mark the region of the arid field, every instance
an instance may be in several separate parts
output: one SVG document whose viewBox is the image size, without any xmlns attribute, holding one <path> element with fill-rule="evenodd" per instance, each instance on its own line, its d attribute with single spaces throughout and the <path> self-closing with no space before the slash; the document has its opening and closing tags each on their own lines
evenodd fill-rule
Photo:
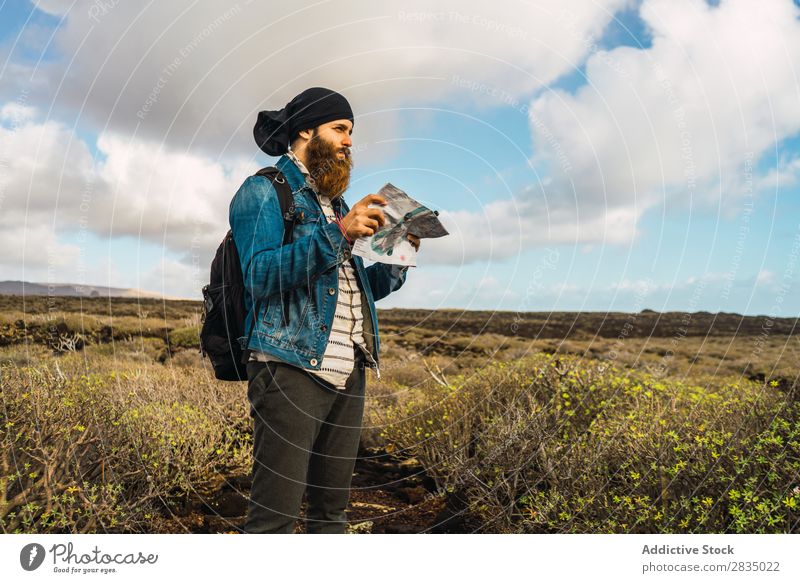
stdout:
<svg viewBox="0 0 800 583">
<path fill-rule="evenodd" d="M 797 320 L 704 313 L 538 313 L 392 310 L 379 312 L 382 346 L 381 379 L 368 372 L 368 401 L 349 512 L 352 532 L 635 533 L 784 533 L 800 531 L 800 332 Z M 7 532 L 238 532 L 244 519 L 251 461 L 251 424 L 244 383 L 218 382 L 198 351 L 200 302 L 122 299 L 0 296 L 0 357 L 2 464 L 0 471 L 0 530 Z"/>
</svg>

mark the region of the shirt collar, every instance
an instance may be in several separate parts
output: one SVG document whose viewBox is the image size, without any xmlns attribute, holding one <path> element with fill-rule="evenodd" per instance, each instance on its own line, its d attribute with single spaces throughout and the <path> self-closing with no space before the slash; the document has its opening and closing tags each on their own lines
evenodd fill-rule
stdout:
<svg viewBox="0 0 800 583">
<path fill-rule="evenodd" d="M 294 163 L 305 177 L 306 177 L 307 181 L 309 180 L 313 181 L 313 178 L 311 178 L 310 173 L 302 162 L 290 148 L 286 153 L 287 157 L 294 162 Z"/>
<path fill-rule="evenodd" d="M 305 178 L 308 185 L 321 197 L 314 180 L 307 168 L 303 163 L 291 149 L 286 151 L 286 155 L 297 167 Z"/>
</svg>

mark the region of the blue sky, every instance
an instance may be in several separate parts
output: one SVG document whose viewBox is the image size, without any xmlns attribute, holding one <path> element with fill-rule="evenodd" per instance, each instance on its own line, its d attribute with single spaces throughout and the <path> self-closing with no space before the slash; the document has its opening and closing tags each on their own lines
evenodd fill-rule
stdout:
<svg viewBox="0 0 800 583">
<path fill-rule="evenodd" d="M 464 3 L 457 16 L 421 3 L 406 11 L 362 12 L 396 34 L 369 43 L 373 30 L 337 12 L 348 38 L 329 37 L 330 14 L 285 21 L 293 39 L 303 30 L 320 30 L 289 58 L 268 56 L 272 46 L 248 46 L 255 25 L 247 2 L 227 16 L 211 4 L 194 8 L 167 27 L 180 10 L 129 14 L 138 9 L 117 6 L 101 14 L 91 4 L 5 2 L 0 7 L 2 165 L 0 220 L 7 237 L 0 242 L 21 241 L 0 265 L 0 279 L 71 281 L 145 289 L 182 297 L 198 297 L 216 241 L 225 234 L 228 201 L 247 174 L 273 161 L 259 152 L 248 135 L 257 109 L 278 108 L 306 85 L 333 86 L 351 98 L 356 114 L 354 139 L 356 167 L 347 199 L 352 203 L 390 181 L 441 213 L 452 233 L 447 241 L 425 241 L 405 287 L 378 307 L 438 307 L 491 310 L 701 311 L 797 316 L 800 311 L 800 187 L 796 179 L 800 149 L 800 99 L 790 63 L 800 61 L 798 8 L 791 0 L 770 2 L 758 15 L 742 0 L 722 0 L 719 4 L 615 1 L 577 5 L 569 13 L 548 1 L 535 6 L 530 18 L 491 13 L 481 3 Z M 141 110 L 166 64 L 184 54 L 149 111 Z M 762 54 L 742 60 L 734 38 L 747 34 Z M 273 75 L 274 94 L 264 96 L 263 70 Z M 289 40 L 276 41 L 275 51 L 284 56 Z M 363 47 L 377 44 L 381 53 L 365 56 Z M 269 30 L 271 18 L 260 14 L 261 26 Z"/>
</svg>

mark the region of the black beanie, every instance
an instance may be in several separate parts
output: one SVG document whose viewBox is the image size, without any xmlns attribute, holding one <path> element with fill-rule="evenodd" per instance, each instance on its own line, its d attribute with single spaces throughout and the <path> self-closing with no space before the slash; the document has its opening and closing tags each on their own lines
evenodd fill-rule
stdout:
<svg viewBox="0 0 800 583">
<path fill-rule="evenodd" d="M 339 119 L 347 119 L 354 123 L 353 112 L 347 100 L 340 94 L 332 90 L 320 87 L 313 87 L 302 92 L 293 99 L 281 110 L 259 112 L 253 132 L 256 143 L 269 156 L 279 156 L 287 152 L 290 144 L 300 131 Z"/>
</svg>

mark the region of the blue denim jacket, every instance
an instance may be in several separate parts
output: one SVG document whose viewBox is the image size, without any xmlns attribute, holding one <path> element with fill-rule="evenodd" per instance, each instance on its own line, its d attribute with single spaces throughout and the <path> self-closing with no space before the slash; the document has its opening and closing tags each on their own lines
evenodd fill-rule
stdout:
<svg viewBox="0 0 800 583">
<path fill-rule="evenodd" d="M 329 338 L 338 296 L 338 272 L 340 263 L 353 259 L 362 296 L 363 336 L 378 375 L 380 342 L 377 315 L 374 302 L 399 289 L 405 281 L 406 269 L 390 265 L 377 263 L 365 268 L 361 257 L 351 255 L 350 246 L 335 222 L 328 223 L 313 191 L 296 165 L 284 154 L 276 164 L 287 181 L 293 193 L 296 216 L 292 242 L 282 246 L 284 226 L 277 193 L 268 178 L 257 176 L 247 177 L 230 204 L 229 221 L 240 258 L 245 288 L 245 306 L 247 310 L 245 333 L 252 335 L 248 348 L 261 351 L 300 368 L 319 370 Z M 350 211 L 341 196 L 331 203 L 342 216 Z M 282 296 L 285 291 L 288 302 L 289 325 L 284 323 Z M 261 298 L 260 313 L 253 315 L 256 298 Z M 246 336 L 239 339 L 243 345 L 246 341 Z"/>
</svg>

